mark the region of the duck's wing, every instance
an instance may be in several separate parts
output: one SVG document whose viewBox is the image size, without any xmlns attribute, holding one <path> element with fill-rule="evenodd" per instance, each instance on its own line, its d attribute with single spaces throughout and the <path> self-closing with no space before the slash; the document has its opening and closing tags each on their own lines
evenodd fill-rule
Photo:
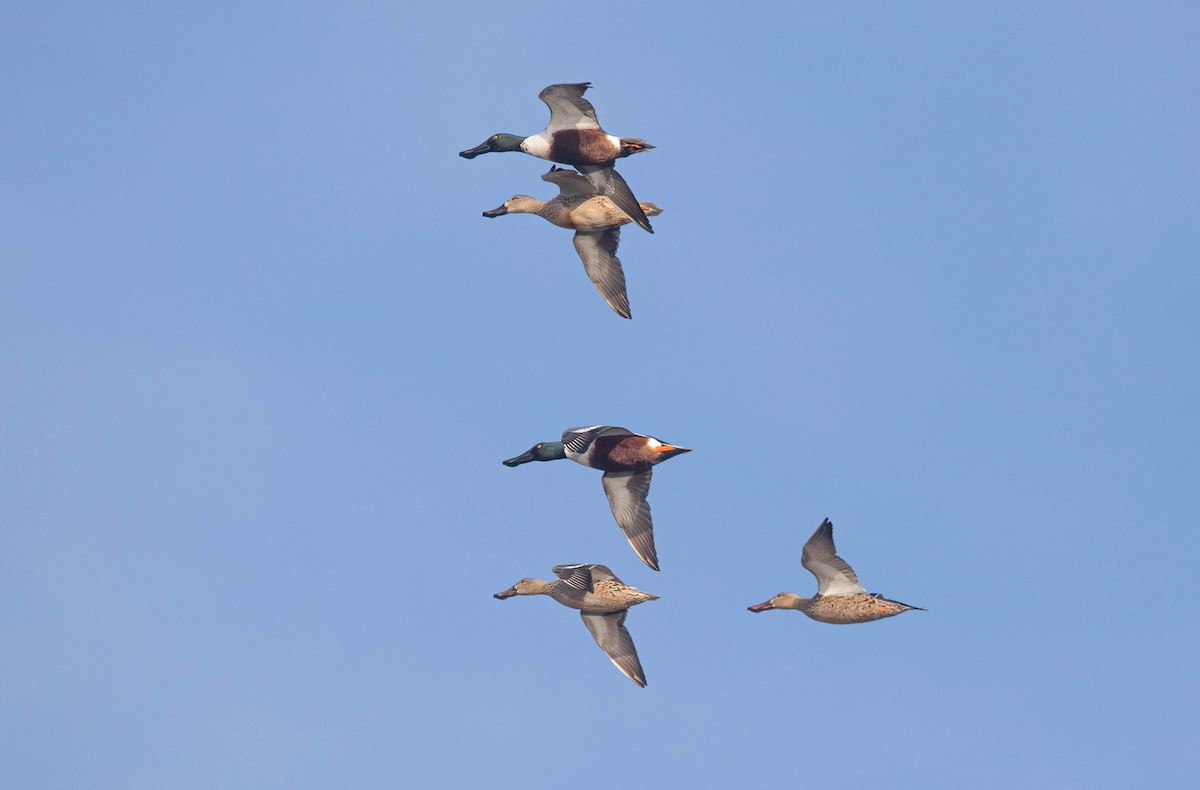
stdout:
<svg viewBox="0 0 1200 790">
<path fill-rule="evenodd" d="M 826 518 L 806 543 L 803 549 L 802 560 L 803 567 L 810 571 L 818 579 L 818 595 L 852 595 L 866 592 L 852 568 L 835 553 L 831 522 Z"/>
<path fill-rule="evenodd" d="M 555 566 L 552 570 L 565 584 L 579 590 L 587 592 L 594 592 L 594 581 L 599 580 L 611 580 L 620 584 L 624 584 L 607 566 L 598 564 L 571 564 Z"/>
<path fill-rule="evenodd" d="M 584 176 L 573 170 L 551 166 L 550 170 L 540 178 L 545 181 L 556 184 L 560 190 L 560 195 L 564 197 L 589 196 L 597 194 L 593 184 Z"/>
<path fill-rule="evenodd" d="M 610 165 L 586 165 L 578 167 L 580 173 L 588 179 L 595 193 L 607 197 L 634 222 L 650 233 L 654 232 L 644 211 L 623 177 Z"/>
<path fill-rule="evenodd" d="M 599 613 L 581 612 L 581 618 L 599 646 L 605 652 L 616 667 L 627 677 L 641 687 L 646 686 L 646 680 L 631 637 L 624 625 L 628 610 L 607 613 Z"/>
<path fill-rule="evenodd" d="M 621 427 L 600 425 L 569 428 L 564 431 L 561 438 L 565 448 L 570 454 L 579 455 L 585 454 L 595 439 L 601 436 L 634 436 L 633 432 Z"/>
<path fill-rule="evenodd" d="M 624 584 L 607 566 L 598 564 L 591 564 L 592 576 L 594 580 L 611 580 L 621 584 Z"/>
<path fill-rule="evenodd" d="M 589 564 L 572 564 L 570 565 L 559 565 L 552 568 L 553 573 L 568 586 L 584 592 L 593 592 L 593 566 Z"/>
<path fill-rule="evenodd" d="M 594 108 L 590 102 L 583 98 L 583 94 L 590 86 L 590 82 L 572 84 L 556 84 L 548 86 L 539 93 L 539 98 L 549 107 L 551 115 L 545 131 L 552 133 L 564 129 L 600 129 Z"/>
<path fill-rule="evenodd" d="M 585 267 L 585 271 L 602 297 L 613 311 L 625 318 L 631 318 L 624 273 L 619 259 L 616 255 L 620 237 L 620 227 L 612 227 L 600 232 L 589 232 L 577 231 L 574 236 L 574 246 Z"/>
<path fill-rule="evenodd" d="M 647 499 L 651 481 L 651 469 L 639 472 L 606 472 L 601 479 L 613 514 L 625 537 L 640 559 L 653 570 L 659 570 L 655 546 L 650 508 Z"/>
</svg>

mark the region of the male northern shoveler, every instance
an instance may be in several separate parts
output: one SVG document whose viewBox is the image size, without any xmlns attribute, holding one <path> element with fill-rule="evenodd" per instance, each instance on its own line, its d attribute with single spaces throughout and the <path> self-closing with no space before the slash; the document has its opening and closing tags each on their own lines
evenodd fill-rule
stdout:
<svg viewBox="0 0 1200 790">
<path fill-rule="evenodd" d="M 653 233 L 650 223 L 625 181 L 613 167 L 616 159 L 655 148 L 640 138 L 621 138 L 607 134 L 599 125 L 594 108 L 583 96 L 591 83 L 549 85 L 538 96 L 550 108 L 551 116 L 546 128 L 538 134 L 527 137 L 504 133 L 494 134 L 477 147 L 460 152 L 460 156 L 470 159 L 488 152 L 520 151 L 551 161 L 574 166 L 594 184 L 596 192 L 611 199 L 642 228 Z"/>
<path fill-rule="evenodd" d="M 804 545 L 801 564 L 818 579 L 818 594 L 812 599 L 789 593 L 780 593 L 766 602 L 748 607 L 750 611 L 757 613 L 771 609 L 797 609 L 816 621 L 835 624 L 849 624 L 872 621 L 894 616 L 906 611 L 922 609 L 866 592 L 851 567 L 835 553 L 831 522 L 826 518 Z"/>
<path fill-rule="evenodd" d="M 559 226 L 575 230 L 574 245 L 589 277 L 610 308 L 624 318 L 631 318 L 623 269 L 616 253 L 620 239 L 620 225 L 630 222 L 631 218 L 608 198 L 597 194 L 594 184 L 577 172 L 552 166 L 541 179 L 558 185 L 561 194 L 547 202 L 525 195 L 514 195 L 498 208 L 483 212 L 483 216 L 492 218 L 512 213 L 534 213 Z M 656 204 L 643 202 L 639 205 L 647 216 L 657 216 L 663 212 Z"/>
<path fill-rule="evenodd" d="M 659 570 L 649 504 L 647 500 L 651 479 L 651 467 L 670 458 L 691 450 L 665 443 L 653 437 L 633 433 L 625 428 L 601 425 L 566 429 L 560 442 L 540 442 L 519 456 L 503 461 L 504 466 L 514 467 L 532 461 L 547 461 L 568 458 L 586 466 L 604 471 L 602 483 L 615 518 L 629 543 L 641 560 L 654 570 Z"/>
<path fill-rule="evenodd" d="M 641 687 L 646 686 L 646 679 L 630 635 L 624 624 L 629 607 L 658 597 L 624 584 L 606 566 L 597 564 L 556 565 L 552 570 L 559 580 L 551 581 L 529 578 L 522 579 L 507 590 L 494 594 L 495 598 L 503 600 L 513 596 L 545 594 L 565 606 L 579 610 L 583 621 L 599 646 L 622 673 Z"/>
</svg>

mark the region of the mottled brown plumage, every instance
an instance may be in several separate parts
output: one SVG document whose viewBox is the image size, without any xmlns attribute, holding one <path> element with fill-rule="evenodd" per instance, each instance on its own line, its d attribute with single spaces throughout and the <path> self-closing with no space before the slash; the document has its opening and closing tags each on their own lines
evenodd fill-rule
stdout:
<svg viewBox="0 0 1200 790">
<path fill-rule="evenodd" d="M 626 609 L 643 602 L 657 599 L 658 596 L 644 592 L 624 583 L 605 566 L 596 564 L 554 566 L 553 572 L 560 577 L 554 581 L 531 578 L 523 578 L 507 590 L 493 596 L 502 599 L 518 595 L 547 595 L 563 605 L 582 611 L 607 613 Z"/>
<path fill-rule="evenodd" d="M 552 167 L 541 179 L 558 185 L 561 194 L 547 202 L 525 195 L 514 195 L 498 208 L 483 212 L 483 216 L 492 218 L 511 213 L 529 213 L 538 215 L 558 226 L 575 230 L 573 244 L 590 280 L 613 311 L 625 318 L 631 318 L 623 268 L 616 254 L 620 240 L 620 226 L 633 220 L 611 199 L 599 194 L 592 181 L 571 170 Z M 639 207 L 646 215 L 653 216 L 663 213 L 654 203 L 640 203 Z"/>
<path fill-rule="evenodd" d="M 906 611 L 920 608 L 884 598 L 880 595 L 867 593 L 860 583 L 853 569 L 835 553 L 831 522 L 826 518 L 805 544 L 801 564 L 818 578 L 818 594 L 810 599 L 791 593 L 781 593 L 762 603 L 748 607 L 751 612 L 760 612 L 772 609 L 795 609 L 815 620 L 835 624 L 850 624 L 873 621 L 897 615 Z"/>
<path fill-rule="evenodd" d="M 585 232 L 599 232 L 632 222 L 631 218 L 606 197 L 598 195 L 560 195 L 550 200 L 543 201 L 530 196 L 518 194 L 511 197 L 498 208 L 484 213 L 488 217 L 519 213 L 535 214 L 560 227 Z M 647 216 L 656 216 L 662 213 L 661 209 L 653 203 L 641 202 L 640 206 Z"/>
<path fill-rule="evenodd" d="M 546 128 L 540 133 L 526 137 L 504 133 L 495 134 L 474 148 L 460 152 L 460 156 L 470 159 L 489 152 L 520 151 L 544 159 L 574 166 L 593 184 L 596 192 L 610 198 L 643 229 L 653 233 L 649 220 L 624 179 L 613 167 L 615 160 L 654 148 L 642 138 L 623 138 L 607 134 L 599 125 L 594 108 L 583 96 L 591 83 L 552 84 L 539 92 L 539 98 L 550 108 L 551 116 Z"/>
<path fill-rule="evenodd" d="M 529 578 L 522 579 L 507 590 L 494 594 L 495 598 L 503 600 L 518 595 L 546 595 L 565 606 L 579 610 L 583 622 L 597 643 L 619 670 L 639 686 L 646 686 L 646 678 L 631 637 L 624 625 L 628 608 L 659 597 L 624 584 L 604 565 L 594 564 L 556 565 L 553 570 L 559 580 L 552 581 Z"/>
<path fill-rule="evenodd" d="M 795 609 L 818 621 L 833 624 L 850 624 L 873 621 L 897 615 L 905 611 L 919 608 L 866 593 L 851 595 L 818 595 L 811 599 L 789 593 L 780 593 L 764 603 L 749 607 L 750 611 L 759 612 L 771 609 Z"/>
</svg>

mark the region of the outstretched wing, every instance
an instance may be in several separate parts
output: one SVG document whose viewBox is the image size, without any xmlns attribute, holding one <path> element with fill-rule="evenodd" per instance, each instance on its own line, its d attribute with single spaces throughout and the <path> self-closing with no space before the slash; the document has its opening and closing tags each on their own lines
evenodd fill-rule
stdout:
<svg viewBox="0 0 1200 790">
<path fill-rule="evenodd" d="M 628 609 L 615 612 L 602 614 L 598 613 L 581 612 L 581 618 L 597 643 L 619 670 L 627 677 L 641 687 L 646 686 L 646 679 L 630 635 L 624 624 Z"/>
<path fill-rule="evenodd" d="M 612 227 L 600 232 L 589 232 L 577 231 L 573 239 L 575 248 L 585 267 L 585 271 L 602 297 L 613 311 L 625 318 L 631 318 L 624 273 L 619 259 L 616 254 L 620 238 L 620 227 Z"/>
<path fill-rule="evenodd" d="M 639 202 L 633 194 L 624 178 L 610 165 L 583 165 L 578 167 L 579 171 L 590 181 L 595 192 L 608 198 L 634 222 L 652 234 L 653 230 Z"/>
<path fill-rule="evenodd" d="M 805 544 L 802 556 L 802 565 L 818 579 L 818 595 L 852 595 L 866 592 L 852 568 L 835 553 L 831 522 L 826 518 Z"/>
<path fill-rule="evenodd" d="M 567 428 L 562 435 L 562 441 L 569 456 L 585 454 L 595 439 L 601 436 L 633 436 L 632 432 L 624 428 L 613 426 L 598 425 L 594 426 Z"/>
<path fill-rule="evenodd" d="M 607 566 L 599 564 L 571 564 L 554 566 L 552 572 L 566 584 L 575 589 L 586 592 L 594 592 L 594 581 L 599 580 L 611 580 L 620 584 L 624 584 Z"/>
<path fill-rule="evenodd" d="M 551 115 L 545 131 L 552 132 L 564 129 L 600 129 L 593 105 L 583 97 L 584 92 L 590 87 L 590 83 L 579 83 L 575 84 L 556 84 L 548 86 L 539 93 L 539 98 L 549 107 Z"/>
<path fill-rule="evenodd" d="M 659 570 L 654 540 L 652 519 L 647 499 L 651 481 L 651 469 L 639 472 L 606 472 L 601 479 L 613 514 L 625 537 L 640 559 L 653 570 Z"/>
<path fill-rule="evenodd" d="M 592 566 L 588 564 L 555 565 L 551 571 L 567 585 L 572 588 L 584 592 L 593 592 L 593 581 Z"/>
<path fill-rule="evenodd" d="M 611 580 L 623 585 L 623 583 L 607 566 L 599 564 L 591 564 L 593 580 Z"/>
<path fill-rule="evenodd" d="M 551 166 L 550 170 L 540 178 L 545 181 L 556 184 L 560 190 L 560 195 L 564 197 L 591 196 L 596 194 L 596 190 L 593 184 L 584 176 L 573 170 Z"/>
</svg>

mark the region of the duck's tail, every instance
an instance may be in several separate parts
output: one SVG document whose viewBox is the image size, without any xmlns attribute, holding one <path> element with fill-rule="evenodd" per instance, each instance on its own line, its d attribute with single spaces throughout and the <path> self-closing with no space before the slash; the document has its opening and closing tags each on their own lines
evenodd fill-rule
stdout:
<svg viewBox="0 0 1200 790">
<path fill-rule="evenodd" d="M 653 216 L 657 216 L 663 213 L 663 211 L 657 204 L 649 202 L 638 202 L 647 217 Z"/>
<path fill-rule="evenodd" d="M 914 610 L 921 611 L 928 611 L 925 608 L 911 605 L 898 601 L 886 598 L 882 595 L 877 593 L 871 596 L 877 599 L 889 603 L 894 604 L 902 608 L 902 611 Z"/>
<path fill-rule="evenodd" d="M 617 157 L 624 157 L 656 148 L 641 138 L 620 138 L 620 151 Z"/>
</svg>

